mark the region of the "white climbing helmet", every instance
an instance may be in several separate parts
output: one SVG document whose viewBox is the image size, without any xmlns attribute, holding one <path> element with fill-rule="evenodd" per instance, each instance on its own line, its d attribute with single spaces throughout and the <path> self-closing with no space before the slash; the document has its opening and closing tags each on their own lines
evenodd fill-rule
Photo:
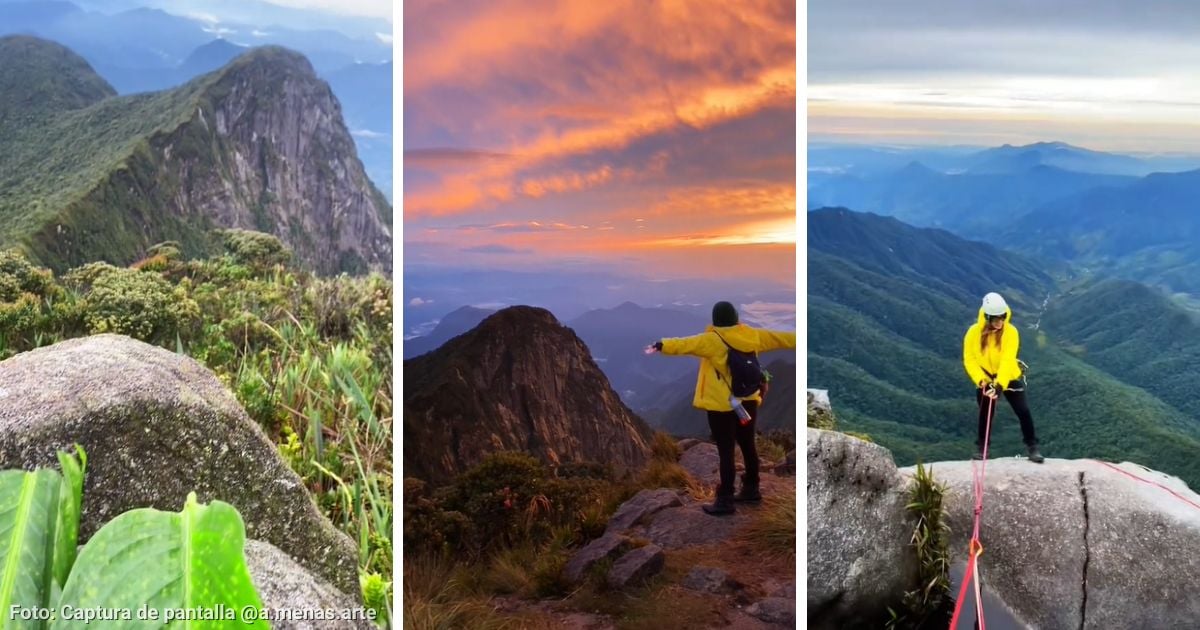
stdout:
<svg viewBox="0 0 1200 630">
<path fill-rule="evenodd" d="M 982 303 L 982 309 L 985 314 L 991 316 L 1001 316 L 1007 314 L 1008 306 L 1000 294 L 993 292 L 984 296 Z"/>
</svg>

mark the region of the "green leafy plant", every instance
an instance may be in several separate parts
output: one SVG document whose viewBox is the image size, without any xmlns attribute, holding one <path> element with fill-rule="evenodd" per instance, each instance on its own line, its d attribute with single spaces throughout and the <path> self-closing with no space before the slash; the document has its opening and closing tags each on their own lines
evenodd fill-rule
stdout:
<svg viewBox="0 0 1200 630">
<path fill-rule="evenodd" d="M 86 454 L 78 445 L 76 455 L 59 452 L 62 474 L 50 469 L 0 471 L 0 533 L 0 567 L 4 568 L 0 583 L 0 628 L 72 629 L 82 622 L 98 628 L 128 628 L 136 621 L 169 623 L 174 620 L 188 620 L 187 627 L 227 627 L 231 621 L 245 627 L 270 628 L 269 622 L 259 619 L 262 603 L 253 584 L 243 554 L 246 529 L 236 508 L 219 500 L 202 506 L 191 492 L 180 514 L 145 508 L 128 511 L 103 526 L 76 555 Z M 90 611 L 95 617 L 79 616 Z"/>
<path fill-rule="evenodd" d="M 909 488 L 909 502 L 905 507 L 916 519 L 911 542 L 918 559 L 919 575 L 918 588 L 903 594 L 903 611 L 896 611 L 889 607 L 891 617 L 887 623 L 887 628 L 920 627 L 930 618 L 942 612 L 950 597 L 949 566 L 949 543 L 950 529 L 946 521 L 946 513 L 944 505 L 946 486 L 933 478 L 932 470 L 919 462 Z"/>
</svg>

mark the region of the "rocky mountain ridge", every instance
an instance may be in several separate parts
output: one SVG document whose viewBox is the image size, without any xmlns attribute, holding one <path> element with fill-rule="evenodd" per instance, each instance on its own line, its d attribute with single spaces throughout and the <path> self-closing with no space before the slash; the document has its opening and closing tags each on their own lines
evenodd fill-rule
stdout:
<svg viewBox="0 0 1200 630">
<path fill-rule="evenodd" d="M 170 91 L 116 97 L 81 58 L 55 43 L 24 36 L 0 37 L 0 84 L 10 89 L 0 104 L 0 221 L 0 246 L 16 246 L 41 263 L 59 270 L 97 260 L 129 265 L 157 242 L 178 241 L 191 256 L 210 249 L 214 228 L 251 229 L 274 234 L 290 247 L 302 264 L 320 273 L 391 271 L 392 208 L 365 174 L 336 98 L 302 55 L 276 46 L 251 49 L 224 67 Z M 20 90 L 48 90 L 37 99 L 26 98 Z M 60 76 L 55 85 L 45 88 L 48 76 Z"/>
<path fill-rule="evenodd" d="M 610 464 L 619 469 L 636 469 L 647 460 L 651 432 L 648 426 L 622 403 L 580 339 L 544 309 L 522 306 L 506 308 L 488 317 L 477 328 L 448 342 L 437 351 L 404 362 L 404 456 L 405 474 L 440 484 L 493 452 L 509 450 L 529 452 L 553 465 L 576 460 Z"/>
</svg>

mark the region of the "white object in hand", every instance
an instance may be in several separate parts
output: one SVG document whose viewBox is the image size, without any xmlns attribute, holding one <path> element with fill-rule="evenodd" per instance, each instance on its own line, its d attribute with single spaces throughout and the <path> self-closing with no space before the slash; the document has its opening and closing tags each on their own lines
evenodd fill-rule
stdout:
<svg viewBox="0 0 1200 630">
<path fill-rule="evenodd" d="M 654 345 L 649 345 L 644 349 L 644 353 L 647 355 L 653 354 L 657 351 Z"/>
</svg>

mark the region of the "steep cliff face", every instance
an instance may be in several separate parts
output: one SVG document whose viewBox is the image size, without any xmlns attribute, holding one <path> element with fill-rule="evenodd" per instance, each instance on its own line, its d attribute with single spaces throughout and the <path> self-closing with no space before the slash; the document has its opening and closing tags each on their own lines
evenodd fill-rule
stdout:
<svg viewBox="0 0 1200 630">
<path fill-rule="evenodd" d="M 405 361 L 404 456 L 405 474 L 441 483 L 496 451 L 509 450 L 529 452 L 552 464 L 573 461 L 604 462 L 626 469 L 639 467 L 646 461 L 651 430 L 622 403 L 580 339 L 544 309 L 514 306 L 494 314 L 470 332 L 421 357 Z"/>
<path fill-rule="evenodd" d="M 179 175 L 180 184 L 172 201 L 173 213 L 208 217 L 220 226 L 253 229 L 275 234 L 293 249 L 301 261 L 322 272 L 362 272 L 369 268 L 391 270 L 391 208 L 367 178 L 341 114 L 341 108 L 327 84 L 318 79 L 306 58 L 283 49 L 261 49 L 249 52 L 218 73 L 218 78 L 204 93 L 191 119 L 172 132 L 153 137 L 150 149 L 160 156 L 165 171 Z"/>
<path fill-rule="evenodd" d="M 0 229 L 0 245 L 18 245 L 44 264 L 59 269 L 96 260 L 125 264 L 139 258 L 150 245 L 167 240 L 180 241 L 188 254 L 202 254 L 212 246 L 212 228 L 252 229 L 275 234 L 293 249 L 299 262 L 320 273 L 391 271 L 391 206 L 365 175 L 335 97 L 302 55 L 277 47 L 252 49 L 221 69 L 168 92 L 82 100 L 66 89 L 99 81 L 84 62 L 55 44 L 29 38 L 21 41 L 20 53 L 0 54 L 0 65 L 21 62 L 36 68 L 45 67 L 50 56 L 69 57 L 54 66 L 79 77 L 63 83 L 62 107 L 37 109 L 24 98 L 4 97 L 18 115 L 0 117 L 0 142 L 8 153 L 0 159 L 0 185 L 0 217 L 13 219 Z M 45 80 L 4 81 L 16 90 L 45 90 Z M 35 124 L 13 124 L 19 120 L 33 120 Z"/>
</svg>

